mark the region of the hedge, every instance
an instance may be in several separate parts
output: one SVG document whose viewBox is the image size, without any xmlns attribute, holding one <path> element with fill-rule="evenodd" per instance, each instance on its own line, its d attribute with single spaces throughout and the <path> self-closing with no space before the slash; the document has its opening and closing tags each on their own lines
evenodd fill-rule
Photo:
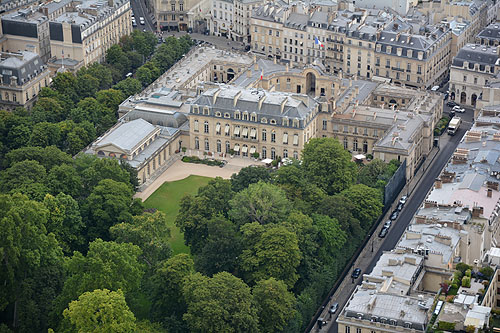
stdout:
<svg viewBox="0 0 500 333">
<path fill-rule="evenodd" d="M 184 156 L 182 159 L 183 162 L 188 163 L 203 164 L 211 166 L 220 166 L 224 164 L 222 161 L 206 159 L 201 159 L 195 156 Z"/>
</svg>

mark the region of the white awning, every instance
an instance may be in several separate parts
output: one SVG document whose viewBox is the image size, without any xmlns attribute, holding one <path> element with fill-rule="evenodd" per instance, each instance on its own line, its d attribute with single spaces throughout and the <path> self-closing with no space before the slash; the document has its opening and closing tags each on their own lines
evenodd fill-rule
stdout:
<svg viewBox="0 0 500 333">
<path fill-rule="evenodd" d="M 294 135 L 293 143 L 294 145 L 298 145 L 299 138 L 297 134 Z"/>
<path fill-rule="evenodd" d="M 248 149 L 248 147 L 244 145 L 243 147 L 242 145 L 242 153 L 247 153 Z"/>
<path fill-rule="evenodd" d="M 357 154 L 359 155 L 355 155 L 354 158 L 358 160 L 361 160 L 366 158 L 366 156 L 362 154 Z"/>
<path fill-rule="evenodd" d="M 251 147 L 249 152 L 250 154 L 254 154 L 256 150 L 256 148 L 255 147 Z"/>
<path fill-rule="evenodd" d="M 219 124 L 221 123 L 217 123 L 216 126 L 216 132 L 220 132 L 221 125 Z"/>
<path fill-rule="evenodd" d="M 239 144 L 235 144 L 234 149 L 235 152 L 238 152 L 240 148 Z"/>
<path fill-rule="evenodd" d="M 225 129 L 225 133 L 228 134 L 230 130 L 230 125 L 226 124 Z"/>
<path fill-rule="evenodd" d="M 236 126 L 234 131 L 234 135 L 237 135 L 235 136 L 239 135 L 240 131 L 240 127 L 238 126 Z"/>
<path fill-rule="evenodd" d="M 246 127 L 244 127 L 242 131 L 242 136 L 248 136 L 248 128 Z"/>
<path fill-rule="evenodd" d="M 252 128 L 250 132 L 250 137 L 255 138 L 256 138 L 256 129 L 254 129 Z"/>
<path fill-rule="evenodd" d="M 284 144 L 288 143 L 288 135 L 286 132 L 283 136 L 283 142 Z"/>
<path fill-rule="evenodd" d="M 274 162 L 272 161 L 274 160 L 268 158 L 263 160 L 260 162 L 267 164 Z"/>
</svg>

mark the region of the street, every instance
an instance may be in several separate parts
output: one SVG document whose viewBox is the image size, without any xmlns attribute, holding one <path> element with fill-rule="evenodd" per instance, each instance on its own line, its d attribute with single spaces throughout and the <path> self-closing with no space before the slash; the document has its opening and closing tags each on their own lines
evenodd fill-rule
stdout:
<svg viewBox="0 0 500 333">
<path fill-rule="evenodd" d="M 137 23 L 137 27 L 133 28 L 135 29 L 142 30 L 146 29 L 146 31 L 148 31 L 155 32 L 156 30 L 152 21 L 152 19 L 151 14 L 148 13 L 144 0 L 131 0 L 131 4 L 132 10 L 133 13 Z M 145 21 L 145 25 L 141 25 L 139 19 L 140 17 L 144 17 Z"/>
<path fill-rule="evenodd" d="M 327 305 L 321 315 L 328 322 L 326 326 L 321 332 L 327 332 L 331 333 L 338 332 L 336 320 L 338 315 L 342 310 L 357 284 L 360 284 L 362 280 L 362 275 L 371 272 L 379 259 L 383 251 L 389 251 L 393 249 L 397 243 L 430 190 L 433 186 L 434 182 L 460 142 L 466 131 L 472 126 L 473 110 L 467 109 L 465 113 L 459 115 L 463 120 L 462 125 L 455 136 L 448 136 L 445 132 L 440 138 L 440 148 L 435 155 L 434 159 L 431 157 L 426 161 L 417 174 L 401 192 L 400 195 L 410 194 L 409 198 L 398 219 L 393 224 L 385 238 L 379 238 L 378 236 L 381 226 L 379 226 L 351 268 L 338 288 L 334 291 L 332 299 Z M 360 267 L 362 271 L 361 276 L 353 284 L 350 276 L 354 268 Z M 335 302 L 339 303 L 338 312 L 329 318 L 328 310 L 330 305 Z M 444 105 L 444 115 L 448 115 L 450 108 Z M 389 210 L 383 221 L 388 220 L 392 210 Z M 317 332 L 317 326 L 315 325 L 311 332 Z"/>
</svg>

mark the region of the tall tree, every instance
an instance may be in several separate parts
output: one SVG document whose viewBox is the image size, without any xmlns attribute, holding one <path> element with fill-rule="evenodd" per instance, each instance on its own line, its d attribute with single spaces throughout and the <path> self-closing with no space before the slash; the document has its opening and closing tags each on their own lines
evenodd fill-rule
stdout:
<svg viewBox="0 0 500 333">
<path fill-rule="evenodd" d="M 54 146 L 59 146 L 61 142 L 61 136 L 60 129 L 58 124 L 46 122 L 42 122 L 34 125 L 32 131 L 29 142 L 30 145 L 33 146 L 45 147 L 53 145 Z"/>
<path fill-rule="evenodd" d="M 186 310 L 186 302 L 183 293 L 184 279 L 194 273 L 194 261 L 186 254 L 178 254 L 167 260 L 162 262 L 157 268 L 152 278 L 153 282 L 152 301 L 152 317 L 156 320 L 164 321 L 167 317 L 172 316 L 181 319 Z"/>
<path fill-rule="evenodd" d="M 21 190 L 25 189 L 35 183 L 41 183 L 45 182 L 46 172 L 45 168 L 36 161 L 27 160 L 15 163 L 9 168 L 0 173 L 0 190 L 5 193 L 6 192 Z"/>
<path fill-rule="evenodd" d="M 94 332 L 98 331 L 105 332 L 127 333 L 136 331 L 136 319 L 134 315 L 130 310 L 128 306 L 123 293 L 121 290 L 115 291 L 110 291 L 106 289 L 97 289 L 91 292 L 86 292 L 79 296 L 78 300 L 72 301 L 67 309 L 64 310 L 64 317 L 68 318 L 78 332 Z"/>
<path fill-rule="evenodd" d="M 259 320 L 259 327 L 261 332 L 282 332 L 286 327 L 290 319 L 295 316 L 295 308 L 296 300 L 294 295 L 287 290 L 285 282 L 271 278 L 265 280 L 261 280 L 257 282 L 252 291 L 257 308 Z"/>
<path fill-rule="evenodd" d="M 236 194 L 234 198 L 230 201 L 231 209 L 228 214 L 239 226 L 256 221 L 262 224 L 277 223 L 283 220 L 288 214 L 290 204 L 286 198 L 285 194 L 281 189 L 274 185 L 262 182 L 252 184 L 247 188 Z"/>
<path fill-rule="evenodd" d="M 142 90 L 142 86 L 140 81 L 134 78 L 130 77 L 123 80 L 122 80 L 115 85 L 114 84 L 113 89 L 121 91 L 124 94 L 122 95 L 127 97 L 138 93 Z"/>
<path fill-rule="evenodd" d="M 341 195 L 351 201 L 356 203 L 353 212 L 354 217 L 357 218 L 365 229 L 369 229 L 373 222 L 381 215 L 383 206 L 382 201 L 382 197 L 380 191 L 362 184 L 356 184 L 341 192 Z"/>
<path fill-rule="evenodd" d="M 49 189 L 51 194 L 56 195 L 59 193 L 64 193 L 69 195 L 75 198 L 79 198 L 82 192 L 82 188 L 83 184 L 80 176 L 72 165 L 62 164 L 62 165 L 53 167 L 49 172 L 47 176 L 46 183 Z"/>
<path fill-rule="evenodd" d="M 233 191 L 238 192 L 246 188 L 251 184 L 261 181 L 265 182 L 269 182 L 271 178 L 269 169 L 264 167 L 249 166 L 241 169 L 238 173 L 234 173 L 231 177 L 231 184 Z"/>
<path fill-rule="evenodd" d="M 63 152 L 55 146 L 44 147 L 46 148 L 38 147 L 25 147 L 10 151 L 5 157 L 4 164 L 5 168 L 11 167 L 14 163 L 21 162 L 27 160 L 33 160 L 44 166 L 46 170 L 50 170 L 54 167 L 66 164 L 72 164 L 73 162 L 71 156 Z"/>
<path fill-rule="evenodd" d="M 241 265 L 246 281 L 252 284 L 259 280 L 266 279 L 272 277 L 284 281 L 289 288 L 293 287 L 298 278 L 296 270 L 300 263 L 301 255 L 298 243 L 297 236 L 282 225 L 261 225 L 256 222 L 252 222 L 241 227 L 243 238 L 244 249 L 241 255 Z"/>
<path fill-rule="evenodd" d="M 258 326 L 257 312 L 253 304 L 253 298 L 249 287 L 240 279 L 226 272 L 221 272 L 210 278 L 197 273 L 192 275 L 187 278 L 184 284 L 184 296 L 188 306 L 187 311 L 183 316 L 191 332 L 258 332 Z"/>
<path fill-rule="evenodd" d="M 171 255 L 172 251 L 169 243 L 170 233 L 165 214 L 157 210 L 155 213 L 145 213 L 138 216 L 134 216 L 130 223 L 120 223 L 111 227 L 110 232 L 112 236 L 117 242 L 126 243 L 131 243 L 140 247 L 142 251 L 141 259 L 152 269 L 156 266 L 158 262 L 168 259 Z"/>
<path fill-rule="evenodd" d="M 99 80 L 90 74 L 81 74 L 77 75 L 76 84 L 76 91 L 80 99 L 90 97 L 94 97 L 99 89 L 100 84 Z"/>
<path fill-rule="evenodd" d="M 83 207 L 88 223 L 88 236 L 90 240 L 98 238 L 102 238 L 106 240 L 110 240 L 109 228 L 114 225 L 123 222 L 132 222 L 132 216 L 131 209 L 133 200 L 132 199 L 133 192 L 130 187 L 125 184 L 109 179 L 104 179 L 98 183 L 86 200 Z"/>
<path fill-rule="evenodd" d="M 337 220 L 324 215 L 314 214 L 312 216 L 314 225 L 317 227 L 318 233 L 318 241 L 319 246 L 318 257 L 325 263 L 330 263 L 336 259 L 334 258 L 342 257 L 344 254 L 343 247 L 347 240 L 347 235 L 341 228 Z"/>
<path fill-rule="evenodd" d="M 335 138 L 313 138 L 306 144 L 302 153 L 303 167 L 306 172 L 308 179 L 331 195 L 339 192 L 349 187 L 355 180 L 357 176 L 357 172 L 355 164 L 351 160 L 351 156 L 349 152 L 345 150 Z"/>
<path fill-rule="evenodd" d="M 46 228 L 48 212 L 46 208 L 40 203 L 28 200 L 26 196 L 16 194 L 12 196 L 0 195 L 0 248 L 0 280 L 2 287 L 0 291 L 0 311 L 4 311 L 13 327 L 22 331 L 35 331 L 41 328 L 47 328 L 47 314 L 54 296 L 58 293 L 62 279 L 62 269 L 63 257 L 62 252 L 53 234 L 48 233 Z"/>
</svg>

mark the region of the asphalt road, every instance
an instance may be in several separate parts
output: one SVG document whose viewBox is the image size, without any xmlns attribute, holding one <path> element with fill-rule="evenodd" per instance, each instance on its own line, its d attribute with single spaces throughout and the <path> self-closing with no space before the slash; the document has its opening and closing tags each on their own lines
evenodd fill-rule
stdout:
<svg viewBox="0 0 500 333">
<path fill-rule="evenodd" d="M 379 259 L 383 251 L 389 251 L 394 248 L 409 224 L 416 212 L 423 202 L 434 183 L 434 181 L 439 175 L 460 142 L 466 131 L 472 127 L 473 110 L 469 109 L 464 113 L 459 115 L 463 120 L 462 125 L 454 136 L 448 136 L 445 132 L 440 139 L 440 149 L 430 166 L 428 166 L 419 182 L 414 189 L 410 190 L 410 196 L 406 204 L 395 223 L 391 227 L 387 236 L 382 240 L 375 235 L 375 242 L 381 242 L 381 245 L 371 258 L 368 265 L 364 270 L 362 274 L 371 272 Z M 344 307 L 347 300 L 332 300 L 339 302 L 339 310 L 336 315 L 329 319 L 331 326 L 327 332 L 334 333 L 338 332 L 336 320 L 338 315 Z M 349 287 L 345 291 L 349 296 L 353 292 L 357 284 L 361 284 L 362 278 L 358 278 L 356 284 L 352 283 L 344 284 Z M 444 114 L 449 113 L 450 108 L 444 105 Z M 350 281 L 350 274 L 344 278 Z M 370 241 L 366 246 L 370 246 Z"/>
<path fill-rule="evenodd" d="M 132 10 L 133 13 L 137 23 L 137 27 L 133 28 L 136 29 L 150 31 L 155 32 L 156 30 L 152 22 L 151 16 L 150 15 L 147 10 L 144 0 L 131 0 L 131 4 Z M 145 25 L 141 25 L 139 19 L 140 17 L 144 17 L 145 21 Z"/>
</svg>

